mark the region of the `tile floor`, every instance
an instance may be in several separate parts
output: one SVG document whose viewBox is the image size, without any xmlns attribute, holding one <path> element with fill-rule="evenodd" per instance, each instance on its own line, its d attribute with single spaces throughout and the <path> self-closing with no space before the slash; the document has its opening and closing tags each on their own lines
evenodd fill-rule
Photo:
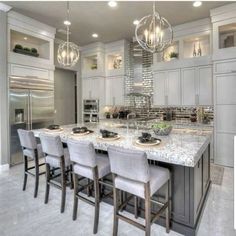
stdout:
<svg viewBox="0 0 236 236">
<path fill-rule="evenodd" d="M 86 203 L 79 201 L 78 216 L 77 221 L 72 221 L 72 205 L 73 195 L 70 189 L 67 190 L 67 194 L 66 209 L 64 214 L 60 214 L 60 192 L 52 186 L 48 205 L 44 204 L 45 179 L 41 175 L 38 198 L 33 199 L 33 187 L 34 185 L 33 178 L 28 177 L 28 184 L 25 192 L 21 191 L 22 185 L 22 165 L 18 165 L 5 172 L 0 173 L 0 236 L 41 236 L 45 235 L 50 236 L 93 236 L 92 231 L 94 208 Z M 212 185 L 212 187 L 204 210 L 197 236 L 234 236 L 236 233 L 233 228 L 233 168 L 225 168 L 223 182 L 222 186 Z M 112 235 L 113 207 L 105 203 L 101 203 L 100 218 L 98 236 L 108 236 Z M 120 221 L 119 226 L 119 236 L 141 236 L 145 234 L 138 229 L 124 222 Z M 171 231 L 169 235 L 165 233 L 165 228 L 157 225 L 152 225 L 152 236 L 162 236 L 166 235 L 173 236 L 181 235 Z"/>
</svg>

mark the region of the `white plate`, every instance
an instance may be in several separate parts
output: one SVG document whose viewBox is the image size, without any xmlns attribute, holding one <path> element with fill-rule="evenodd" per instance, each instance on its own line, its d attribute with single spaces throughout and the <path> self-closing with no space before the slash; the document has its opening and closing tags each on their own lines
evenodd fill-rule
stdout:
<svg viewBox="0 0 236 236">
<path fill-rule="evenodd" d="M 160 140 L 156 140 L 156 142 L 152 143 L 143 143 L 138 140 L 136 140 L 136 144 L 137 144 L 141 146 L 145 146 L 146 147 L 159 145 L 161 142 Z"/>
<path fill-rule="evenodd" d="M 48 132 L 54 132 L 52 133 L 56 132 L 60 132 L 63 131 L 63 128 L 52 130 L 46 128 L 45 130 Z"/>
<path fill-rule="evenodd" d="M 112 141 L 120 139 L 120 137 L 118 134 L 117 136 L 108 138 L 104 138 L 101 136 L 99 136 L 99 139 L 106 141 Z"/>
<path fill-rule="evenodd" d="M 82 136 L 86 135 L 90 133 L 90 131 L 86 131 L 88 132 L 80 133 L 75 133 L 71 132 L 72 135 L 77 136 Z"/>
</svg>

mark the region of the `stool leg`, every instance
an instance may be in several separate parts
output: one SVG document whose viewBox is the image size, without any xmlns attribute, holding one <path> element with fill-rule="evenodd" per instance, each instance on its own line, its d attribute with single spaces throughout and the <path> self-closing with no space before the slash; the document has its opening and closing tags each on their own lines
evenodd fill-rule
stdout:
<svg viewBox="0 0 236 236">
<path fill-rule="evenodd" d="M 35 150 L 35 185 L 34 194 L 34 198 L 38 197 L 37 196 L 38 191 L 39 179 L 39 163 L 37 150 Z"/>
<path fill-rule="evenodd" d="M 48 163 L 46 163 L 46 185 L 45 198 L 45 202 L 43 203 L 47 204 L 48 202 L 49 195 L 50 185 L 50 167 Z"/>
<path fill-rule="evenodd" d="M 27 178 L 28 176 L 26 172 L 28 169 L 28 161 L 27 156 L 24 156 L 24 174 L 23 187 L 23 191 L 25 191 L 27 182 Z"/>
<path fill-rule="evenodd" d="M 138 217 L 138 197 L 136 196 L 134 196 L 134 215 L 137 220 Z"/>
<path fill-rule="evenodd" d="M 118 220 L 119 220 L 117 215 L 118 213 L 118 191 L 115 187 L 114 185 L 115 181 L 114 183 L 115 178 L 115 174 L 112 174 L 113 178 L 113 197 L 114 213 L 113 229 L 113 236 L 117 236 L 118 232 Z"/>
<path fill-rule="evenodd" d="M 69 176 L 70 174 L 70 189 L 73 189 L 74 188 L 73 175 L 72 171 L 73 169 L 71 164 L 69 168 L 70 168 Z"/>
<path fill-rule="evenodd" d="M 76 220 L 77 219 L 77 215 L 78 201 L 77 192 L 78 194 L 78 178 L 77 174 L 73 173 L 74 187 L 74 198 L 73 213 L 73 220 Z"/>
<path fill-rule="evenodd" d="M 170 181 L 169 179 L 166 185 L 166 194 L 165 198 L 166 196 L 166 200 L 168 203 L 168 207 L 166 209 L 166 214 L 165 212 L 166 218 L 166 233 L 169 233 L 170 229 L 170 204 L 169 195 L 170 185 Z"/>
<path fill-rule="evenodd" d="M 145 236 L 150 236 L 151 228 L 151 209 L 150 192 L 150 183 L 148 182 L 149 183 L 145 183 Z"/>
<path fill-rule="evenodd" d="M 63 213 L 65 208 L 66 192 L 66 178 L 65 167 L 64 156 L 62 156 L 61 159 L 61 185 L 62 189 L 61 198 L 61 213 Z"/>
<path fill-rule="evenodd" d="M 94 224 L 93 233 L 96 234 L 98 230 L 99 215 L 100 201 L 100 195 L 99 186 L 98 171 L 97 166 L 93 169 L 94 175 L 93 173 L 94 179 L 94 183 L 95 199 L 95 211 Z"/>
</svg>

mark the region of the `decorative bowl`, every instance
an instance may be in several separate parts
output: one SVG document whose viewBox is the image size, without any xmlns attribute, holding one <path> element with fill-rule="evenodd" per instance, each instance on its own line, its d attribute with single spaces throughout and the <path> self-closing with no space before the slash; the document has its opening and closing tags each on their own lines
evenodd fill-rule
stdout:
<svg viewBox="0 0 236 236">
<path fill-rule="evenodd" d="M 154 125 L 153 128 L 152 126 L 153 132 L 156 134 L 154 135 L 165 136 L 169 135 L 173 127 L 170 125 L 165 125 L 167 124 L 163 125 L 162 124 L 158 125 Z"/>
</svg>

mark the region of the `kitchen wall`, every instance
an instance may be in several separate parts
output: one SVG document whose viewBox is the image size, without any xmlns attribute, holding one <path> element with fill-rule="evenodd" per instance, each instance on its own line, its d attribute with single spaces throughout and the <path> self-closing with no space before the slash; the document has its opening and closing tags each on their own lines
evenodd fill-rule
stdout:
<svg viewBox="0 0 236 236">
<path fill-rule="evenodd" d="M 55 89 L 55 108 L 56 112 L 55 117 L 55 124 L 63 125 L 75 123 L 75 111 L 76 113 L 75 106 L 75 101 L 76 97 L 75 90 L 76 79 L 75 81 L 76 72 L 68 70 L 56 68 L 54 73 Z"/>
<path fill-rule="evenodd" d="M 1 37 L 0 44 L 0 112 L 0 165 L 0 172 L 4 167 L 8 167 L 9 155 L 9 145 L 8 120 L 8 116 L 5 114 L 8 114 L 8 90 L 7 69 L 7 13 L 0 10 L 0 33 Z"/>
</svg>

